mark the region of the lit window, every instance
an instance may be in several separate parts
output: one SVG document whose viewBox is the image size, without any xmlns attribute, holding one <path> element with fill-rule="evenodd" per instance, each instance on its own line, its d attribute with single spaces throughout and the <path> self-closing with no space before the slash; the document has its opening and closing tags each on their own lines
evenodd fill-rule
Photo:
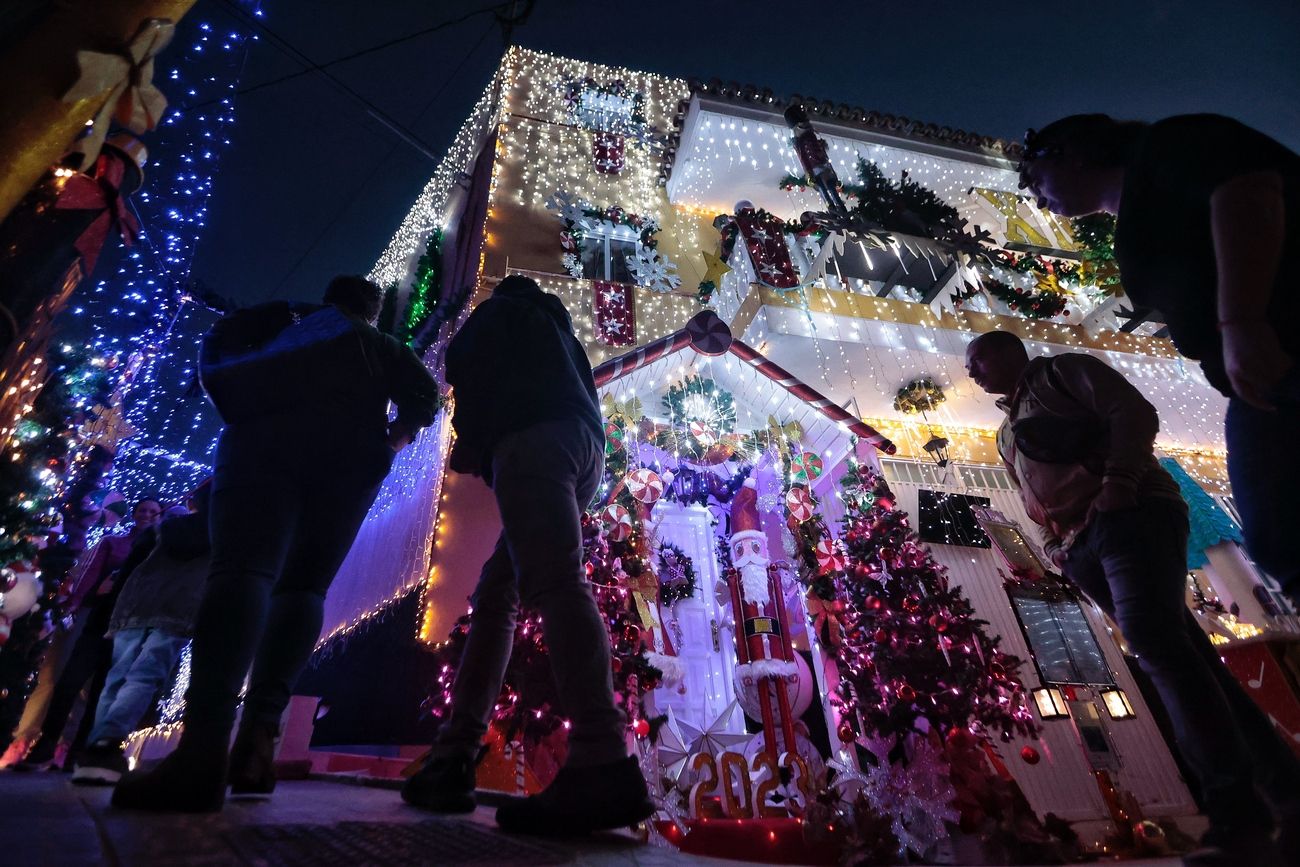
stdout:
<svg viewBox="0 0 1300 867">
<path fill-rule="evenodd" d="M 1125 693 L 1120 689 L 1103 690 L 1100 695 L 1111 718 L 1115 720 L 1131 719 L 1135 717 L 1135 712 Z"/>
<path fill-rule="evenodd" d="M 1033 696 L 1041 718 L 1045 720 L 1069 718 L 1069 712 L 1065 697 L 1060 689 L 1053 687 L 1043 687 L 1032 691 Z"/>
<path fill-rule="evenodd" d="M 607 232 L 597 229 L 586 232 L 582 239 L 579 252 L 583 278 L 632 284 L 636 282 L 629 270 L 627 260 L 629 256 L 635 256 L 638 244 L 637 239 L 629 234 L 625 236 L 611 225 L 606 225 Z"/>
</svg>

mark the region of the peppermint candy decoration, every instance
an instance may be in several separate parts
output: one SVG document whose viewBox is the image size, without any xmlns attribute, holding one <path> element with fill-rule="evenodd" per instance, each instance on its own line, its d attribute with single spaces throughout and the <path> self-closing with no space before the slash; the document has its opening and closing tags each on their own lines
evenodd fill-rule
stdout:
<svg viewBox="0 0 1300 867">
<path fill-rule="evenodd" d="M 664 482 L 658 474 L 646 468 L 642 468 L 629 473 L 624 480 L 628 491 L 635 499 L 644 504 L 651 505 L 659 499 L 664 490 Z"/>
<path fill-rule="evenodd" d="M 618 425 L 612 422 L 607 422 L 605 426 L 605 450 L 607 456 L 611 456 L 615 453 L 623 448 L 625 435 L 625 431 Z"/>
<path fill-rule="evenodd" d="M 814 481 L 823 474 L 823 463 L 820 457 L 810 452 L 804 452 L 792 458 L 791 463 L 792 474 L 796 480 L 807 481 Z"/>
<path fill-rule="evenodd" d="M 800 486 L 795 486 L 790 489 L 786 496 L 786 505 L 791 515 L 797 522 L 801 523 L 812 517 L 814 513 L 814 504 L 811 496 L 807 488 Z"/>
<path fill-rule="evenodd" d="M 688 426 L 690 434 L 703 446 L 707 447 L 711 446 L 717 442 L 717 434 L 701 421 L 691 421 Z"/>
<path fill-rule="evenodd" d="M 831 539 L 822 539 L 815 547 L 815 555 L 820 568 L 823 573 L 843 570 L 846 564 L 846 559 L 835 541 Z"/>
<path fill-rule="evenodd" d="M 630 535 L 632 528 L 632 519 L 628 510 L 623 506 L 616 504 L 610 504 L 600 514 L 602 522 L 608 526 L 607 534 L 612 541 L 623 541 Z"/>
</svg>

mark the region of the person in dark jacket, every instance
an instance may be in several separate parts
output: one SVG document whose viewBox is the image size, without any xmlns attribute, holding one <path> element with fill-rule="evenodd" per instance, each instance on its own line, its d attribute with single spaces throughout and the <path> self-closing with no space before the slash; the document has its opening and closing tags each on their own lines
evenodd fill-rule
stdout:
<svg viewBox="0 0 1300 867">
<path fill-rule="evenodd" d="M 1179 352 L 1200 362 L 1207 380 L 1229 399 L 1226 426 L 1229 477 L 1250 556 L 1300 604 L 1300 536 L 1292 528 L 1300 519 L 1294 491 L 1300 486 L 1300 463 L 1276 459 L 1277 444 L 1300 442 L 1300 297 L 1288 266 L 1300 257 L 1300 156 L 1267 136 L 1227 117 L 1206 114 L 1171 117 L 1152 124 L 1116 121 L 1102 114 L 1065 117 L 1026 137 L 1021 180 L 1052 212 L 1071 217 L 1101 212 L 1117 215 L 1114 249 L 1124 289 L 1135 304 L 1160 311 Z"/>
<path fill-rule="evenodd" d="M 1170 717 L 1181 754 L 1195 774 L 1211 826 L 1203 849 L 1187 860 L 1190 865 L 1266 864 L 1274 857 L 1270 804 L 1291 833 L 1300 828 L 1300 760 L 1279 736 L 1272 723 L 1223 663 L 1185 603 L 1189 512 L 1176 483 L 1155 458 L 1154 445 L 1160 422 L 1155 408 L 1121 374 L 1090 354 L 1070 353 L 1030 359 L 1021 338 L 1007 331 L 992 331 L 975 338 L 966 349 L 969 376 L 986 392 L 1002 396 L 997 405 L 1008 415 L 997 433 L 997 449 L 1014 481 L 1030 518 L 1043 528 L 1046 554 L 1065 575 L 1113 618 L 1155 686 Z"/>
<path fill-rule="evenodd" d="M 458 438 L 449 464 L 454 471 L 481 476 L 493 489 L 504 526 L 495 551 L 484 565 L 473 597 L 470 630 L 453 686 L 451 710 L 424 765 L 404 786 L 401 797 L 410 804 L 443 813 L 474 810 L 475 760 L 510 657 L 520 603 L 538 611 L 560 697 L 571 718 L 568 759 L 552 783 L 541 794 L 500 806 L 496 820 L 504 830 L 540 834 L 565 834 L 630 825 L 649 816 L 653 810 L 637 761 L 626 753 L 626 719 L 614 701 L 608 632 L 583 571 L 581 517 L 596 491 L 603 472 L 603 426 L 590 365 L 562 302 L 529 279 L 518 275 L 506 277 L 474 311 L 448 347 L 446 371 L 456 401 L 453 423 Z"/>
<path fill-rule="evenodd" d="M 194 490 L 188 499 L 188 510 L 179 507 L 150 532 L 156 538 L 146 558 L 133 569 L 120 575 L 123 586 L 111 616 L 107 635 L 112 638 L 112 665 L 94 713 L 94 726 L 88 735 L 88 746 L 75 764 L 73 783 L 115 783 L 127 769 L 122 743 L 140 721 L 160 689 L 164 686 L 192 633 L 194 619 L 210 569 L 209 508 L 212 487 L 209 479 Z"/>
<path fill-rule="evenodd" d="M 412 350 L 374 328 L 384 291 L 361 277 L 338 277 L 327 286 L 322 309 L 308 312 L 274 335 L 276 351 L 262 355 L 254 374 L 241 380 L 240 393 L 217 399 L 212 382 L 204 381 L 228 424 L 218 443 L 211 508 L 212 567 L 196 618 L 183 735 L 176 750 L 151 772 L 124 775 L 113 795 L 114 806 L 165 811 L 213 811 L 222 807 L 228 774 L 233 794 L 269 794 L 274 787 L 273 758 L 280 719 L 322 628 L 324 595 L 349 550 L 397 452 L 434 419 L 439 400 L 437 382 Z M 219 322 L 204 342 L 220 346 L 230 333 L 248 332 L 277 311 L 254 308 Z M 251 669 L 239 730 L 228 757 L 227 749 L 242 686 Z M 323 331 L 331 337 L 326 352 L 313 355 L 314 337 Z M 391 423 L 387 414 L 390 401 L 398 408 Z M 238 417 L 227 410 L 237 403 Z"/>
</svg>

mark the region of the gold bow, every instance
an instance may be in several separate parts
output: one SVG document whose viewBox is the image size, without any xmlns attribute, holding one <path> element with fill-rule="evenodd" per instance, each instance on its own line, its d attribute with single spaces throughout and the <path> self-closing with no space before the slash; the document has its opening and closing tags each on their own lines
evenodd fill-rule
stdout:
<svg viewBox="0 0 1300 867">
<path fill-rule="evenodd" d="M 606 419 L 621 416 L 631 422 L 639 421 L 644 415 L 643 405 L 640 400 L 634 397 L 625 402 L 616 401 L 611 394 L 606 394 L 602 401 L 602 413 Z"/>
<path fill-rule="evenodd" d="M 74 150 L 83 154 L 82 166 L 91 165 L 98 156 L 112 120 L 139 135 L 156 127 L 167 105 L 166 96 L 152 83 L 154 58 L 173 38 L 175 26 L 171 20 L 154 18 L 145 20 L 132 40 L 121 51 L 108 53 L 80 49 L 76 54 L 80 76 L 63 95 L 62 100 L 69 103 L 97 98 L 108 90 L 108 95 L 92 122 L 90 133 L 74 144 Z"/>
</svg>

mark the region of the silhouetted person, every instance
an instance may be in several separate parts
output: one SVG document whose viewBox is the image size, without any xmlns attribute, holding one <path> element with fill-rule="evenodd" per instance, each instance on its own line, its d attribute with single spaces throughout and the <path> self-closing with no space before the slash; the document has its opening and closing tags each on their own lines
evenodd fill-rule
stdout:
<svg viewBox="0 0 1300 867">
<path fill-rule="evenodd" d="M 474 810 L 475 761 L 510 658 L 520 603 L 538 611 L 560 699 L 571 719 L 568 759 L 550 786 L 540 794 L 499 807 L 496 821 L 505 830 L 541 834 L 568 834 L 635 824 L 654 812 L 639 767 L 626 750 L 626 718 L 614 701 L 608 632 L 583 570 L 581 516 L 597 491 L 604 463 L 603 425 L 590 365 L 562 302 L 526 277 L 507 276 L 467 320 L 447 350 L 447 380 L 454 388 L 456 444 L 449 464 L 454 471 L 481 476 L 493 489 L 504 529 L 474 591 L 469 633 L 453 686 L 450 712 L 422 769 L 406 783 L 401 796 L 413 805 L 443 813 Z"/>
<path fill-rule="evenodd" d="M 112 641 L 107 636 L 110 617 L 122 585 L 118 573 L 133 555 L 141 559 L 152 545 L 151 529 L 157 524 L 162 512 L 161 504 L 153 498 L 143 498 L 132 509 L 132 526 L 127 534 L 104 536 L 97 545 L 85 570 L 73 576 L 66 610 L 75 616 L 77 635 L 52 691 L 39 734 L 25 758 L 14 766 L 15 770 L 37 769 L 52 763 L 60 739 L 82 691 L 86 689 L 86 703 L 82 719 L 70 744 L 64 766 L 70 769 L 89 731 L 97 702 L 112 662 Z M 143 542 L 144 550 L 136 550 Z"/>
<path fill-rule="evenodd" d="M 115 784 L 128 767 L 122 744 L 148 711 L 159 691 L 164 688 L 192 633 L 194 620 L 210 569 L 209 508 L 212 482 L 204 482 L 190 494 L 187 508 L 179 506 L 167 512 L 157 526 L 147 531 L 152 538 L 149 554 L 129 571 L 124 567 L 118 579 L 123 585 L 109 622 L 108 635 L 112 642 L 112 664 L 96 707 L 88 710 L 94 721 L 86 747 L 75 763 L 73 783 Z"/>
<path fill-rule="evenodd" d="M 1277 459 L 1278 449 L 1300 441 L 1300 298 L 1291 269 L 1300 257 L 1300 156 L 1268 137 L 1233 120 L 1215 115 L 1176 116 L 1151 124 L 1119 122 L 1104 115 L 1078 115 L 1062 119 L 1027 137 L 1021 180 L 1053 212 L 1070 217 L 1102 212 L 1117 215 L 1115 253 L 1125 291 L 1135 304 L 1160 310 L 1179 352 L 1200 362 L 1208 381 L 1230 399 L 1226 423 L 1230 480 L 1250 556 L 1300 604 L 1300 512 L 1294 492 L 1300 487 L 1300 463 Z"/>
<path fill-rule="evenodd" d="M 1276 856 L 1271 837 L 1275 821 L 1255 782 L 1265 791 L 1289 836 L 1300 832 L 1300 761 L 1274 730 L 1273 725 L 1226 668 L 1185 603 L 1189 514 L 1176 482 L 1156 460 L 1153 445 L 1160 426 L 1155 408 L 1119 373 L 1091 355 L 1072 353 L 1030 359 L 1018 336 L 995 330 L 973 340 L 965 353 L 968 374 L 986 393 L 1004 396 L 997 402 L 1007 415 L 996 436 L 999 453 L 1012 476 L 1029 517 L 1043 529 L 1046 553 L 1056 566 L 1115 620 L 1144 670 L 1149 674 L 1170 716 L 1180 752 L 1196 776 L 1211 825 L 1204 842 L 1208 848 L 1188 857 L 1191 864 L 1271 864 Z"/>
<path fill-rule="evenodd" d="M 227 746 L 244 678 L 252 671 L 228 771 L 233 794 L 269 794 L 274 787 L 273 754 L 281 716 L 321 630 L 325 593 L 349 550 L 397 450 L 433 420 L 437 406 L 437 383 L 412 350 L 374 328 L 383 290 L 360 277 L 338 277 L 326 288 L 324 307 L 295 308 L 284 302 L 251 308 L 221 320 L 205 340 L 200 354 L 204 384 L 227 425 L 218 444 L 211 508 L 212 569 L 197 616 L 182 735 L 176 751 L 151 772 L 124 776 L 114 794 L 113 805 L 155 810 L 208 811 L 222 807 L 227 775 Z M 397 405 L 396 419 L 389 424 L 388 402 Z"/>
</svg>

